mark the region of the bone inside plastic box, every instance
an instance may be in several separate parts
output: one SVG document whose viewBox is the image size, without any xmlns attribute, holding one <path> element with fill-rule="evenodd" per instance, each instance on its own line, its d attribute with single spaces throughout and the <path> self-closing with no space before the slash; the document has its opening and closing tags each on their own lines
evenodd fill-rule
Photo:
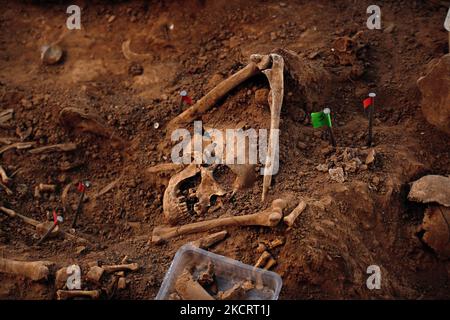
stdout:
<svg viewBox="0 0 450 320">
<path fill-rule="evenodd" d="M 236 298 L 244 300 L 277 300 L 282 286 L 282 279 L 278 274 L 251 266 L 229 258 L 209 252 L 188 244 L 182 247 L 178 250 L 170 267 L 166 274 L 160 289 L 155 299 L 158 300 L 181 299 L 192 300 L 201 299 L 206 295 L 213 299 L 235 299 L 233 294 L 239 294 Z M 205 269 L 212 269 L 212 277 L 214 281 L 210 286 L 200 286 L 201 281 L 198 281 Z M 190 288 L 181 293 L 179 287 L 186 288 L 186 284 L 180 285 L 180 281 L 185 280 L 187 271 L 191 273 L 189 279 L 197 288 Z M 189 296 L 182 296 L 186 291 Z"/>
</svg>

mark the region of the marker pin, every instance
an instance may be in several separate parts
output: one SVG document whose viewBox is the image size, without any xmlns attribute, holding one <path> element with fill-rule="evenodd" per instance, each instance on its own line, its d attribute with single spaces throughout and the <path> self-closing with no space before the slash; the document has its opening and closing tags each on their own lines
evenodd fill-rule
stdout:
<svg viewBox="0 0 450 320">
<path fill-rule="evenodd" d="M 336 141 L 334 135 L 334 133 L 330 122 L 330 125 L 327 125 L 327 129 L 330 137 L 330 141 L 333 147 L 336 147 Z M 324 114 L 328 116 L 327 117 L 331 114 L 331 110 L 329 108 L 325 108 L 323 111 Z"/>
<path fill-rule="evenodd" d="M 369 119 L 368 138 L 367 146 L 368 144 L 369 148 L 372 144 L 373 135 L 372 131 L 373 123 L 373 116 L 374 112 L 375 100 L 376 94 L 374 93 L 369 93 L 369 97 L 371 98 L 371 103 L 368 110 L 369 114 L 368 113 Z"/>
<path fill-rule="evenodd" d="M 79 182 L 77 186 L 77 190 L 81 193 L 78 204 L 73 221 L 72 222 L 72 228 L 75 228 L 76 226 L 77 220 L 81 210 L 83 199 L 84 201 L 84 197 L 86 189 L 90 187 L 91 185 L 92 184 L 88 181 L 83 181 L 85 182 Z"/>
<path fill-rule="evenodd" d="M 53 217 L 54 223 L 53 224 L 47 231 L 43 236 L 37 243 L 37 245 L 40 245 L 51 233 L 56 227 L 58 224 L 63 222 L 63 217 L 58 215 L 57 214 L 55 210 L 53 210 L 52 215 L 53 213 Z"/>
</svg>

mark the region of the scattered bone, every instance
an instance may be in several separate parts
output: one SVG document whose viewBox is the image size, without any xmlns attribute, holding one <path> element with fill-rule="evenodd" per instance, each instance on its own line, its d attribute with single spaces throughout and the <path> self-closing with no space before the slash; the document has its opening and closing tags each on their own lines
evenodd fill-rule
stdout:
<svg viewBox="0 0 450 320">
<path fill-rule="evenodd" d="M 245 67 L 225 80 L 220 83 L 199 100 L 192 106 L 170 121 L 170 122 L 167 126 L 167 133 L 170 135 L 174 129 L 182 127 L 196 119 L 215 105 L 229 92 L 236 87 L 248 79 L 258 74 L 263 70 L 270 66 L 270 57 L 267 55 L 264 56 L 260 55 L 252 55 L 250 58 L 250 63 Z"/>
<path fill-rule="evenodd" d="M 192 274 L 186 268 L 178 278 L 175 284 L 175 290 L 183 300 L 215 300 L 198 282 L 194 280 Z"/>
<path fill-rule="evenodd" d="M 250 281 L 243 281 L 237 283 L 232 287 L 228 290 L 219 292 L 217 295 L 218 300 L 245 300 L 248 291 L 254 289 L 254 284 Z"/>
<path fill-rule="evenodd" d="M 72 163 L 68 161 L 64 161 L 59 164 L 59 170 L 64 172 L 72 170 L 81 166 L 85 163 L 81 161 L 77 161 Z"/>
<path fill-rule="evenodd" d="M 79 109 L 75 108 L 69 107 L 62 109 L 59 115 L 59 121 L 61 125 L 77 132 L 87 132 L 110 139 L 111 139 L 113 146 L 119 148 L 125 148 L 125 141 L 120 138 L 121 137 L 116 136 L 112 130 L 101 123 L 101 122 L 95 115 L 86 113 Z"/>
<path fill-rule="evenodd" d="M 9 145 L 13 143 L 18 141 L 19 140 L 15 138 L 5 137 L 0 137 L 0 144 Z"/>
<path fill-rule="evenodd" d="M 214 265 L 211 261 L 209 261 L 205 270 L 199 273 L 197 280 L 203 287 L 212 285 L 214 282 L 214 274 L 215 270 Z"/>
<path fill-rule="evenodd" d="M 52 193 L 56 191 L 56 185 L 50 184 L 46 184 L 40 183 L 38 187 L 40 192 Z"/>
<path fill-rule="evenodd" d="M 270 253 L 268 251 L 264 251 L 258 259 L 254 266 L 256 268 L 260 268 L 264 265 L 266 264 L 266 263 L 271 257 Z"/>
<path fill-rule="evenodd" d="M 182 171 L 174 175 L 169 181 L 169 183 L 164 193 L 163 200 L 163 208 L 164 216 L 167 222 L 171 225 L 177 224 L 179 220 L 187 215 L 187 210 L 186 203 L 180 200 L 178 195 L 180 186 L 184 180 L 195 176 L 200 170 L 197 165 L 192 163 Z"/>
<path fill-rule="evenodd" d="M 102 267 L 96 266 L 92 266 L 86 275 L 87 279 L 96 284 L 100 283 L 100 280 L 105 271 Z"/>
<path fill-rule="evenodd" d="M 19 142 L 11 144 L 5 146 L 2 148 L 0 148 L 0 155 L 5 152 L 12 149 L 19 149 L 17 150 L 27 149 L 33 147 L 35 144 L 35 142 Z"/>
<path fill-rule="evenodd" d="M 278 238 L 268 243 L 267 247 L 271 250 L 275 248 L 284 244 L 284 239 Z"/>
<path fill-rule="evenodd" d="M 131 51 L 130 46 L 131 40 L 127 40 L 122 43 L 122 52 L 125 58 L 128 60 L 136 62 L 141 62 L 152 58 L 151 54 L 141 54 Z"/>
<path fill-rule="evenodd" d="M 120 290 L 122 290 L 126 288 L 127 286 L 127 282 L 125 277 L 120 277 L 118 280 L 117 284 L 117 288 Z"/>
<path fill-rule="evenodd" d="M 430 203 L 435 202 L 447 207 L 450 207 L 450 177 L 441 176 L 437 175 L 427 175 L 412 183 L 411 189 L 408 195 L 408 200 L 425 203 Z"/>
<path fill-rule="evenodd" d="M 10 176 L 9 178 L 6 172 L 3 168 L 4 167 L 0 166 L 0 178 L 2 183 L 3 181 L 3 184 L 8 185 L 11 180 Z"/>
<path fill-rule="evenodd" d="M 0 189 L 1 187 L 4 191 L 5 189 L 6 194 L 10 196 L 14 194 L 14 192 L 10 189 L 2 182 L 0 182 Z"/>
<path fill-rule="evenodd" d="M 198 222 L 176 227 L 157 227 L 153 230 L 152 241 L 158 243 L 176 236 L 187 234 L 207 231 L 216 228 L 221 227 L 223 228 L 227 226 L 253 226 L 251 225 L 274 227 L 279 223 L 282 217 L 282 212 L 287 204 L 285 200 L 281 199 L 273 200 L 271 207 L 267 209 L 254 214 L 221 218 Z"/>
<path fill-rule="evenodd" d="M 332 180 L 336 182 L 341 183 L 345 182 L 346 179 L 344 173 L 342 166 L 337 168 L 333 168 L 328 170 L 331 180 Z"/>
<path fill-rule="evenodd" d="M 267 248 L 265 244 L 263 243 L 259 243 L 255 251 L 258 253 L 260 253 L 260 254 L 267 250 Z"/>
<path fill-rule="evenodd" d="M 425 243 L 435 251 L 441 259 L 445 260 L 450 258 L 450 209 L 442 206 L 431 206 L 426 209 L 423 221 L 421 228 L 424 233 L 422 239 Z"/>
<path fill-rule="evenodd" d="M 30 279 L 34 281 L 38 281 L 43 279 L 47 279 L 49 272 L 48 266 L 52 265 L 54 263 L 47 261 L 37 261 L 31 262 L 11 260 L 10 259 L 0 258 L 0 272 L 10 274 L 18 275 L 23 276 Z"/>
<path fill-rule="evenodd" d="M 14 109 L 7 109 L 5 110 L 0 112 L 0 128 L 10 129 L 9 128 L 11 127 L 5 123 L 7 122 L 13 118 Z"/>
<path fill-rule="evenodd" d="M 283 220 L 289 227 L 292 227 L 294 225 L 295 221 L 301 213 L 305 210 L 306 206 L 306 202 L 302 201 L 300 201 L 296 208 L 287 216 L 284 217 Z"/>
<path fill-rule="evenodd" d="M 112 273 L 120 271 L 135 271 L 139 269 L 139 265 L 136 263 L 132 263 L 130 264 L 111 265 L 102 265 L 102 267 L 106 273 Z"/>
<path fill-rule="evenodd" d="M 272 257 L 270 257 L 268 261 L 264 267 L 265 270 L 269 270 L 276 264 L 276 260 Z"/>
<path fill-rule="evenodd" d="M 66 152 L 73 151 L 77 149 L 77 145 L 74 143 L 67 143 L 63 144 L 58 144 L 36 148 L 28 151 L 32 154 L 38 154 L 56 152 Z"/>
<path fill-rule="evenodd" d="M 161 185 L 167 186 L 171 177 L 175 174 L 179 172 L 183 169 L 185 165 L 181 164 L 171 163 L 162 163 L 164 164 L 159 164 L 151 167 L 145 170 L 145 174 L 149 181 L 153 184 L 158 186 Z"/>
<path fill-rule="evenodd" d="M 90 298 L 93 300 L 97 300 L 100 296 L 101 291 L 99 290 L 91 290 L 87 291 L 83 290 L 58 290 L 56 294 L 57 294 L 57 299 L 60 300 L 65 300 L 73 298 L 79 298 L 83 297 Z"/>
<path fill-rule="evenodd" d="M 58 289 L 64 289 L 64 288 L 66 285 L 67 280 L 69 276 L 67 273 L 67 267 L 63 267 L 56 272 L 55 277 L 55 288 Z"/>
<path fill-rule="evenodd" d="M 97 198 L 105 194 L 111 190 L 116 187 L 116 185 L 120 182 L 121 178 L 120 176 L 119 178 L 111 182 L 100 190 L 94 197 L 95 198 Z"/>
<path fill-rule="evenodd" d="M 365 163 L 366 165 L 370 165 L 370 164 L 374 163 L 376 155 L 375 149 L 373 148 L 371 148 L 368 153 L 366 158 Z"/>
<path fill-rule="evenodd" d="M 284 61 L 283 57 L 277 54 L 271 54 L 272 65 L 271 69 L 262 70 L 266 77 L 268 78 L 271 90 L 270 100 L 269 102 L 271 114 L 269 140 L 268 149 L 264 169 L 269 171 L 265 173 L 263 180 L 263 184 L 262 201 L 265 201 L 272 178 L 272 170 L 274 170 L 275 163 L 275 159 L 278 155 L 278 141 L 276 132 L 274 131 L 279 129 L 280 119 L 280 115 L 283 101 L 284 91 L 284 80 L 283 76 L 284 70 Z"/>
<path fill-rule="evenodd" d="M 216 233 L 214 233 L 199 239 L 192 242 L 191 243 L 192 245 L 206 250 L 207 249 L 218 242 L 222 240 L 226 237 L 228 233 L 224 230 Z"/>
</svg>

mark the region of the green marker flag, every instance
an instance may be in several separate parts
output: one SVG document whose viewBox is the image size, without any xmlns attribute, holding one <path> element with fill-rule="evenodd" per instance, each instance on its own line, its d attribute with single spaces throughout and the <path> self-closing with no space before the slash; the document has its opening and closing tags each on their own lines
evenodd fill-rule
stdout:
<svg viewBox="0 0 450 320">
<path fill-rule="evenodd" d="M 320 112 L 311 113 L 311 118 L 313 127 L 315 128 L 319 128 L 323 126 L 325 126 L 332 127 L 331 118 L 331 117 L 330 113 L 326 113 L 322 111 Z"/>
</svg>

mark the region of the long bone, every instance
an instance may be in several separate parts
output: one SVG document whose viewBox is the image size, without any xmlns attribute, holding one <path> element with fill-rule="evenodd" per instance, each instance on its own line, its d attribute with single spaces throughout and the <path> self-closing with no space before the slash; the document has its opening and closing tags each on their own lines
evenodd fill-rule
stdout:
<svg viewBox="0 0 450 320">
<path fill-rule="evenodd" d="M 42 279 L 46 279 L 49 273 L 48 267 L 54 263 L 47 261 L 35 261 L 31 262 L 11 260 L 10 259 L 0 258 L 0 272 L 5 273 L 19 275 L 24 276 L 34 281 L 37 281 Z"/>
<path fill-rule="evenodd" d="M 273 168 L 275 160 L 275 157 L 278 157 L 278 139 L 275 138 L 279 135 L 274 131 L 279 129 L 280 117 L 281 109 L 283 101 L 284 89 L 284 79 L 283 75 L 284 69 L 284 61 L 283 57 L 277 54 L 271 54 L 272 68 L 262 71 L 266 76 L 269 82 L 271 90 L 271 94 L 269 97 L 269 102 L 271 114 L 270 128 L 269 141 L 264 170 L 262 201 L 265 200 L 272 178 Z"/>
<path fill-rule="evenodd" d="M 248 215 L 228 217 L 221 218 L 198 222 L 176 227 L 156 227 L 153 231 L 151 242 L 159 242 L 181 235 L 207 231 L 216 228 L 221 227 L 223 228 L 229 226 L 253 226 L 251 225 L 274 227 L 279 223 L 283 215 L 282 211 L 287 206 L 287 202 L 282 199 L 273 200 L 271 207 L 257 213 Z"/>
<path fill-rule="evenodd" d="M 99 290 L 59 290 L 55 293 L 57 294 L 57 299 L 60 300 L 65 300 L 73 298 L 82 297 L 90 298 L 94 300 L 98 299 L 100 296 L 101 291 Z"/>
<path fill-rule="evenodd" d="M 284 217 L 283 220 L 289 227 L 292 227 L 293 226 L 295 221 L 300 214 L 305 210 L 306 206 L 306 202 L 304 201 L 300 201 L 296 208 L 293 209 L 291 213 L 287 216 Z"/>
<path fill-rule="evenodd" d="M 182 127 L 191 122 L 210 109 L 216 104 L 229 92 L 236 87 L 250 78 L 258 74 L 269 67 L 271 62 L 269 55 L 263 55 L 255 54 L 250 56 L 250 62 L 247 66 L 220 83 L 199 100 L 192 106 L 170 121 L 167 127 L 167 135 L 170 136 L 173 130 Z"/>
</svg>

